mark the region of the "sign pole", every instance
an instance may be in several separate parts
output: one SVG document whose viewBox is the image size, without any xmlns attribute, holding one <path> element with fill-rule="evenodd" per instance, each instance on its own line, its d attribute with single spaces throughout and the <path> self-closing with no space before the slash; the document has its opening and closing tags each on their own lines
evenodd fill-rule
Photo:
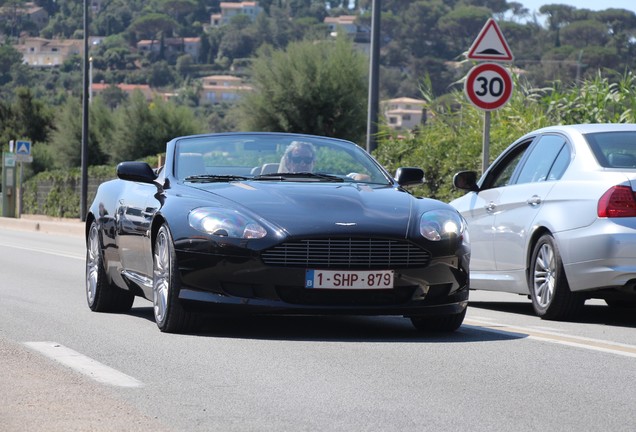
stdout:
<svg viewBox="0 0 636 432">
<path fill-rule="evenodd" d="M 489 156 L 490 134 L 490 127 L 491 115 L 490 111 L 485 111 L 484 116 L 483 140 L 482 159 L 482 174 L 485 172 L 489 165 Z"/>
<path fill-rule="evenodd" d="M 16 196 L 17 208 L 16 217 L 19 218 L 21 217 L 22 209 L 22 183 L 23 163 L 21 160 L 19 163 L 19 177 L 18 181 L 16 185 Z"/>
<path fill-rule="evenodd" d="M 490 17 L 471 46 L 467 55 L 468 59 L 480 62 L 487 61 L 492 63 L 482 63 L 472 68 L 467 75 L 464 85 L 464 90 L 470 102 L 478 108 L 485 111 L 483 133 L 482 162 L 482 174 L 486 171 L 489 165 L 489 158 L 491 111 L 500 108 L 508 101 L 512 93 L 513 83 L 509 72 L 496 62 L 508 62 L 513 60 L 513 56 L 507 42 L 495 20 Z"/>
</svg>

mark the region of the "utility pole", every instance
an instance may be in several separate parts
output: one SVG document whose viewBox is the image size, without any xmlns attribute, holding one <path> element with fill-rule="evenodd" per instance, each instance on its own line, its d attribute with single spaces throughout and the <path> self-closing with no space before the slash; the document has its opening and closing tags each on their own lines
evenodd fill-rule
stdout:
<svg viewBox="0 0 636 432">
<path fill-rule="evenodd" d="M 381 0 L 373 0 L 372 5 L 372 16 L 371 37 L 370 58 L 368 104 L 367 139 L 367 151 L 371 153 L 377 148 L 377 144 L 376 140 L 378 129 L 378 118 L 379 104 L 378 100 L 379 84 L 379 63 L 380 41 L 380 28 Z"/>
<path fill-rule="evenodd" d="M 83 0 L 84 14 L 84 44 L 83 67 L 83 96 L 82 101 L 83 113 L 82 132 L 81 155 L 81 185 L 80 208 L 80 217 L 81 221 L 86 221 L 87 211 L 88 168 L 88 148 L 89 126 L 89 46 L 88 39 L 89 27 L 88 0 Z"/>
</svg>

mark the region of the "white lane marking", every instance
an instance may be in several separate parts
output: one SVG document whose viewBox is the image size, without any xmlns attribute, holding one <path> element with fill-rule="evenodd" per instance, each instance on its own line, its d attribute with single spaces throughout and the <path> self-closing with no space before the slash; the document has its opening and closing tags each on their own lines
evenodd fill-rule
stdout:
<svg viewBox="0 0 636 432">
<path fill-rule="evenodd" d="M 478 316 L 474 316 L 473 319 L 474 321 L 485 322 L 495 322 L 495 320 L 494 318 Z"/>
<path fill-rule="evenodd" d="M 54 250 L 38 248 L 28 247 L 17 246 L 12 244 L 4 243 L 0 242 L 0 246 L 3 246 L 23 250 L 29 251 L 38 252 L 74 259 L 85 260 L 85 256 L 79 256 L 75 254 L 71 254 L 58 251 Z"/>
<path fill-rule="evenodd" d="M 83 355 L 71 349 L 57 343 L 48 341 L 44 342 L 23 342 L 26 346 L 41 353 L 47 357 L 73 369 L 101 383 L 115 386 L 126 387 L 138 387 L 143 386 L 143 383 L 132 377 L 107 366 L 89 357 Z"/>
<path fill-rule="evenodd" d="M 488 323 L 493 323 L 499 325 L 494 317 L 492 318 L 483 316 L 474 315 L 470 318 L 475 322 Z M 559 333 L 564 333 L 565 331 L 560 329 L 544 326 L 531 326 L 527 328 L 529 328 L 544 331 Z"/>
<path fill-rule="evenodd" d="M 532 326 L 528 328 L 531 328 L 536 330 L 543 331 L 557 333 L 566 333 L 566 331 L 551 327 L 543 326 Z"/>
<path fill-rule="evenodd" d="M 465 324 L 474 326 L 482 330 L 500 334 L 512 334 L 510 333 L 525 335 L 529 338 L 536 340 L 603 352 L 629 357 L 636 358 L 636 346 L 632 345 L 584 337 L 567 335 L 549 331 L 540 331 L 532 328 L 513 326 L 502 324 L 498 324 L 491 321 L 483 321 L 474 319 L 464 320 Z"/>
</svg>

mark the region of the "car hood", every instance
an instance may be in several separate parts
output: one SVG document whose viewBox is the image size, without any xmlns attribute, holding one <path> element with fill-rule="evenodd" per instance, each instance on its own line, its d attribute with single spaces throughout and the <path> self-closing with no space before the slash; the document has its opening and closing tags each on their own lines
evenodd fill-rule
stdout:
<svg viewBox="0 0 636 432">
<path fill-rule="evenodd" d="M 351 183 L 306 183 L 261 182 L 238 182 L 222 184 L 196 184 L 197 188 L 225 198 L 248 210 L 283 229 L 290 235 L 331 235 L 338 234 L 339 230 L 349 235 L 387 235 L 405 238 L 416 215 L 415 207 L 418 199 L 406 192 L 392 187 Z"/>
</svg>

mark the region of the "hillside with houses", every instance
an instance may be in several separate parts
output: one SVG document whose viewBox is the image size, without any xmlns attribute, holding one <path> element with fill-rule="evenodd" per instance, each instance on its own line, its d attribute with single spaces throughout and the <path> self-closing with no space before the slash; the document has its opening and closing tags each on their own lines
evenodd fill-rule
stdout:
<svg viewBox="0 0 636 432">
<path fill-rule="evenodd" d="M 139 89 L 148 98 L 173 99 L 207 111 L 218 109 L 218 105 L 231 104 L 251 90 L 249 64 L 258 49 L 265 44 L 281 49 L 291 42 L 305 39 L 328 40 L 344 32 L 361 52 L 369 53 L 371 2 L 292 0 L 229 1 L 197 0 L 110 1 L 88 0 L 91 97 L 112 86 L 111 96 L 121 98 Z M 381 30 L 381 91 L 384 119 L 389 127 L 408 130 L 422 122 L 421 108 L 425 105 L 421 90 L 423 80 L 428 78 L 433 96 L 442 97 L 465 72 L 463 55 L 487 18 L 493 16 L 497 18 L 515 55 L 515 66 L 532 85 L 540 86 L 557 81 L 568 82 L 595 73 L 597 69 L 621 71 L 632 68 L 636 57 L 636 19 L 630 11 L 612 10 L 595 12 L 556 5 L 545 6 L 546 27 L 515 2 L 477 0 L 440 2 L 433 0 L 407 2 L 384 0 Z M 66 74 L 65 90 L 76 93 L 83 54 L 83 7 L 78 2 L 5 0 L 0 7 L 2 41 L 20 53 L 23 64 L 39 70 L 45 81 L 57 81 Z M 46 88 L 37 90 L 44 97 L 54 97 Z M 8 92 L 12 83 L 1 83 L 3 92 Z M 59 84 L 50 82 L 49 87 L 59 88 Z"/>
</svg>

